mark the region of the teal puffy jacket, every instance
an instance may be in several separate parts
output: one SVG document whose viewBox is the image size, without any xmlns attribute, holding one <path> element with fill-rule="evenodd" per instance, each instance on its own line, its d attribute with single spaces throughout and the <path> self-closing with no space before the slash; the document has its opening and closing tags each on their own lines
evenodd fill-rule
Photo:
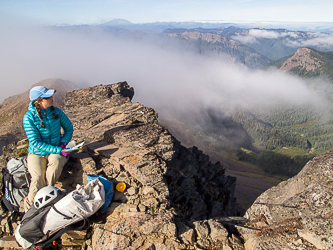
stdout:
<svg viewBox="0 0 333 250">
<path fill-rule="evenodd" d="M 53 119 L 53 113 L 50 107 L 46 109 L 42 109 L 41 112 L 42 117 L 45 128 L 42 128 L 40 124 L 41 120 L 38 114 L 31 101 L 29 105 L 28 112 L 24 116 L 23 120 L 23 124 L 27 137 L 29 141 L 29 145 L 28 152 L 34 154 L 40 155 L 55 154 L 60 154 L 62 149 L 59 145 L 62 142 L 66 144 L 71 140 L 73 132 L 73 126 L 70 120 L 67 116 L 60 108 L 54 107 L 54 112 L 58 115 L 58 119 Z M 61 134 L 61 129 L 62 127 L 65 133 Z"/>
</svg>

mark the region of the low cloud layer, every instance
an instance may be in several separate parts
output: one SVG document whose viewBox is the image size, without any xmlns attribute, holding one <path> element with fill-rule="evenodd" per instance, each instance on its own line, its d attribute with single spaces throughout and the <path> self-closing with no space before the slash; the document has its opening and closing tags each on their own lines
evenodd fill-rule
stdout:
<svg viewBox="0 0 333 250">
<path fill-rule="evenodd" d="M 296 34 L 298 33 L 292 32 L 279 32 L 267 30 L 250 29 L 248 35 L 251 36 L 259 38 L 264 38 L 275 39 L 281 37 L 290 37 L 297 38 L 300 36 Z"/>
<path fill-rule="evenodd" d="M 232 38 L 243 43 L 247 44 L 251 44 L 258 43 L 258 39 L 263 38 L 270 39 L 274 39 L 285 38 L 284 44 L 291 47 L 308 47 L 306 46 L 315 47 L 320 47 L 325 49 L 332 48 L 333 44 L 333 34 L 322 33 L 306 32 L 305 36 L 297 32 L 290 31 L 286 32 L 279 32 L 270 30 L 252 29 L 248 33 L 244 34 L 240 34 L 236 36 Z"/>
<path fill-rule="evenodd" d="M 237 65 L 218 59 L 212 59 L 188 52 L 183 52 L 177 49 L 177 44 L 161 46 L 165 43 L 142 38 L 133 39 L 133 35 L 126 39 L 117 37 L 98 29 L 73 30 L 69 31 L 52 28 L 30 27 L 18 25 L 1 24 L 0 29 L 2 36 L 0 43 L 1 56 L 0 61 L 2 90 L 0 94 L 1 101 L 10 96 L 27 91 L 31 85 L 48 78 L 61 78 L 79 84 L 83 87 L 126 81 L 136 90 L 134 100 L 155 109 L 162 115 L 174 110 L 194 109 L 198 106 L 205 107 L 219 107 L 227 104 L 231 108 L 237 107 L 260 108 L 283 104 L 304 105 L 309 104 L 308 100 L 321 102 L 322 98 L 313 92 L 303 80 L 289 74 L 276 71 L 252 71 L 241 65 Z"/>
<path fill-rule="evenodd" d="M 290 40 L 289 39 L 288 44 L 292 47 L 310 47 L 315 46 L 313 47 L 331 48 L 333 45 L 333 36 L 332 34 L 320 33 L 309 33 L 309 37 L 310 36 L 307 40 L 298 39 L 294 41 Z"/>
</svg>

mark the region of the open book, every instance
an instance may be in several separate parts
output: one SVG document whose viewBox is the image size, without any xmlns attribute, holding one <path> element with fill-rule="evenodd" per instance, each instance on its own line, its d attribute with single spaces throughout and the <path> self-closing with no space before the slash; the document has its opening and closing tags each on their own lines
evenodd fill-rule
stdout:
<svg viewBox="0 0 333 250">
<path fill-rule="evenodd" d="M 66 148 L 61 151 L 64 152 L 69 152 L 77 150 L 84 145 L 84 142 L 80 143 L 81 144 L 76 145 L 74 141 L 69 142 L 66 146 Z"/>
</svg>

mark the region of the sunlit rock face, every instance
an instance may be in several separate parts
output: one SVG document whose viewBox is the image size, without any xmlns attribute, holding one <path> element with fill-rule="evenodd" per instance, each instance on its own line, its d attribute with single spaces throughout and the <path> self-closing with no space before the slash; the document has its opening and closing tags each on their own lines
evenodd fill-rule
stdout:
<svg viewBox="0 0 333 250">
<path fill-rule="evenodd" d="M 73 139 L 76 143 L 85 142 L 82 150 L 71 155 L 56 186 L 68 190 L 73 190 L 77 184 L 87 184 L 87 174 L 97 174 L 106 177 L 115 185 L 120 182 L 126 183 L 126 190 L 122 192 L 115 191 L 112 203 L 106 213 L 98 213 L 92 218 L 93 224 L 86 234 L 75 240 L 70 234 L 62 235 L 63 244 L 72 246 L 85 244 L 94 249 L 151 249 L 164 248 L 177 249 L 194 248 L 221 249 L 231 244 L 228 238 L 230 236 L 225 226 L 224 217 L 240 215 L 234 195 L 236 178 L 225 175 L 225 168 L 219 163 L 211 163 L 208 157 L 195 147 L 185 148 L 163 127 L 158 124 L 158 114 L 152 109 L 131 101 L 135 91 L 126 82 L 85 88 L 68 92 L 63 100 L 64 110 L 74 125 Z M 3 159 L 8 160 L 24 147 L 26 140 L 4 147 Z"/>
<path fill-rule="evenodd" d="M 261 228 L 261 231 L 239 228 L 245 239 L 245 245 L 248 245 L 249 249 L 287 249 L 289 247 L 295 247 L 291 249 L 333 249 L 333 212 L 332 208 L 333 204 L 333 191 L 332 187 L 333 179 L 333 152 L 332 150 L 314 158 L 313 160 L 308 162 L 299 174 L 288 180 L 283 182 L 260 195 L 245 215 L 252 227 Z M 275 248 L 266 248 L 262 246 L 272 246 L 275 245 Z"/>
<path fill-rule="evenodd" d="M 87 249 L 314 249 L 333 249 L 333 209 L 332 192 L 333 174 L 333 151 L 329 151 L 309 161 L 298 175 L 264 192 L 246 212 L 244 217 L 237 204 L 234 194 L 236 179 L 225 175 L 225 168 L 219 163 L 212 163 L 207 156 L 195 147 L 186 148 L 163 127 L 159 125 L 157 113 L 152 109 L 131 101 L 135 91 L 125 81 L 114 84 L 96 86 L 73 91 L 66 94 L 63 102 L 65 111 L 73 122 L 75 129 L 73 139 L 78 143 L 85 141 L 84 147 L 79 151 L 71 155 L 56 186 L 72 191 L 77 184 L 87 184 L 87 174 L 97 174 L 106 177 L 115 185 L 120 182 L 126 183 L 126 190 L 122 192 L 115 191 L 112 203 L 106 212 L 99 212 L 91 217 L 92 224 L 88 230 L 68 232 L 61 237 L 63 246 L 74 247 L 83 246 Z M 1 160 L 5 162 L 19 154 L 23 156 L 27 141 L 25 140 L 4 146 Z M 17 247 L 14 242 L 4 238 L 0 242 L 0 247 Z M 6 226 L 1 226 L 5 236 L 7 231 Z"/>
</svg>

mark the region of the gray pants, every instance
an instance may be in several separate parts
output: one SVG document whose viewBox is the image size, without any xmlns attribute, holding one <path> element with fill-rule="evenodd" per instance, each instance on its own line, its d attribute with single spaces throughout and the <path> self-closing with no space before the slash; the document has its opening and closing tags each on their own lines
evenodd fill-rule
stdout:
<svg viewBox="0 0 333 250">
<path fill-rule="evenodd" d="M 24 207 L 25 213 L 29 209 L 33 202 L 36 194 L 40 189 L 46 186 L 54 186 L 60 177 L 63 167 L 68 159 L 60 154 L 50 154 L 43 156 L 32 154 L 28 154 L 27 160 L 28 166 L 28 170 L 31 176 L 31 181 L 28 196 L 24 200 Z"/>
</svg>

